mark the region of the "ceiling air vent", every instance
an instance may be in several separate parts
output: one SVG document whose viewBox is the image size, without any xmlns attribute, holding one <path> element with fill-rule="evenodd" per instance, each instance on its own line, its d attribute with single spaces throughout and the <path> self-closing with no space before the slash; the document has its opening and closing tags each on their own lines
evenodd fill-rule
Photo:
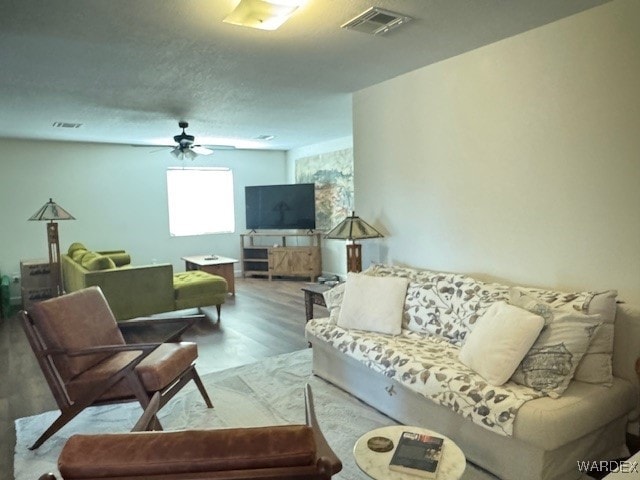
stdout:
<svg viewBox="0 0 640 480">
<path fill-rule="evenodd" d="M 341 28 L 357 31 L 374 35 L 382 35 L 399 26 L 411 20 L 411 17 L 387 10 L 375 7 L 372 7 L 341 26 Z"/>
<path fill-rule="evenodd" d="M 52 125 L 57 128 L 79 128 L 83 124 L 79 123 L 59 122 L 54 122 Z"/>
</svg>

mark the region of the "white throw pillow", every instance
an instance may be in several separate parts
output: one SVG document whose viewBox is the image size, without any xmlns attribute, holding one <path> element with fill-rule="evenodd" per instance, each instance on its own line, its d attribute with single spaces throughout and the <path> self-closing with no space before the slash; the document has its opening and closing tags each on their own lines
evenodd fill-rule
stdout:
<svg viewBox="0 0 640 480">
<path fill-rule="evenodd" d="M 489 383 L 495 386 L 503 385 L 512 375 L 535 341 L 544 325 L 544 319 L 540 316 L 523 309 L 509 305 L 504 302 L 495 302 L 478 320 L 475 327 L 460 350 L 459 357 L 460 361 L 482 376 Z"/>
<path fill-rule="evenodd" d="M 395 335 L 400 334 L 404 303 L 408 284 L 408 279 L 396 277 L 375 277 L 363 274 L 357 274 L 350 272 L 347 276 L 343 300 L 339 313 L 337 325 L 343 328 L 351 328 Z"/>
</svg>

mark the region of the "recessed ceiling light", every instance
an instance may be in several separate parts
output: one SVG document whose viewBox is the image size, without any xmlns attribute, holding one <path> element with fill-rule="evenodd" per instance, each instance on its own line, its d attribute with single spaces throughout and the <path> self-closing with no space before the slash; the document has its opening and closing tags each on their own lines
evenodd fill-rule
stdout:
<svg viewBox="0 0 640 480">
<path fill-rule="evenodd" d="M 261 135 L 257 137 L 254 137 L 259 140 L 269 141 L 275 138 L 275 136 L 273 135 Z"/>
<path fill-rule="evenodd" d="M 281 26 L 294 12 L 298 8 L 305 3 L 306 0 L 241 0 L 237 6 L 223 21 L 227 23 L 259 29 L 266 30 L 275 30 Z"/>
</svg>

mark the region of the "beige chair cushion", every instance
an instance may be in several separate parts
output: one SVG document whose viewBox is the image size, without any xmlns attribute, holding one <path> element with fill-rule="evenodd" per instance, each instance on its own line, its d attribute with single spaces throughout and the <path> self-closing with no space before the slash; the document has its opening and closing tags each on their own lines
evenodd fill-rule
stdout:
<svg viewBox="0 0 640 480">
<path fill-rule="evenodd" d="M 164 343 L 155 350 L 135 368 L 147 392 L 154 392 L 164 389 L 191 365 L 197 359 L 197 344 L 190 342 L 182 342 L 178 343 Z M 101 384 L 117 371 L 125 366 L 139 355 L 138 351 L 116 353 L 67 383 L 67 391 L 71 399 L 78 398 L 86 394 L 88 390 Z M 131 397 L 133 393 L 127 381 L 121 380 L 104 395 L 99 399 L 106 400 Z"/>
</svg>

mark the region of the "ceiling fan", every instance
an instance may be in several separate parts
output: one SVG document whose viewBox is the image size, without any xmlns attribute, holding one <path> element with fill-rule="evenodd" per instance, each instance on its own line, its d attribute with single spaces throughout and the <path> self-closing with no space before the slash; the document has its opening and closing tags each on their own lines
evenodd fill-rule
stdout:
<svg viewBox="0 0 640 480">
<path fill-rule="evenodd" d="M 175 144 L 174 146 L 159 144 L 161 145 L 137 144 L 131 146 L 138 147 L 157 147 L 163 150 L 170 148 L 170 153 L 175 157 L 181 160 L 189 159 L 192 160 L 201 155 L 211 155 L 216 150 L 233 150 L 237 148 L 233 145 L 210 145 L 194 144 L 195 137 L 186 133 L 186 129 L 190 125 L 185 121 L 179 121 L 178 126 L 182 129 L 181 133 L 173 137 Z M 159 151 L 155 150 L 152 153 Z"/>
<path fill-rule="evenodd" d="M 188 122 L 184 121 L 179 121 L 178 125 L 182 129 L 182 133 L 173 137 L 174 141 L 176 142 L 176 146 L 171 150 L 171 154 L 177 158 L 182 160 L 187 158 L 189 159 L 193 159 L 200 155 L 209 155 L 213 153 L 213 150 L 202 145 L 194 145 L 195 137 L 186 133 L 185 130 L 188 126 Z"/>
</svg>

